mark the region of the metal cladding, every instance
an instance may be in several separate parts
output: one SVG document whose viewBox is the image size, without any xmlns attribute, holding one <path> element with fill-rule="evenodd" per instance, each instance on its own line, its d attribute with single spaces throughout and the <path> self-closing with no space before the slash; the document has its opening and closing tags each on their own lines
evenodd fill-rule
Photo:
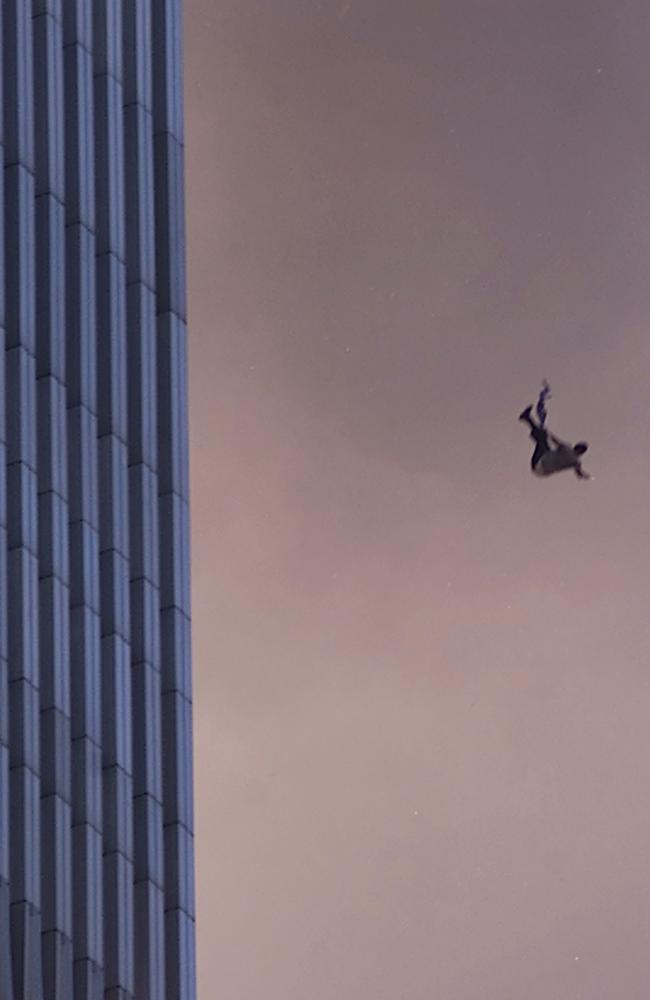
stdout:
<svg viewBox="0 0 650 1000">
<path fill-rule="evenodd" d="M 184 210 L 180 0 L 4 0 L 0 7 L 1 59 L 0 310 L 0 1000 L 194 1000 L 195 992 Z"/>
</svg>

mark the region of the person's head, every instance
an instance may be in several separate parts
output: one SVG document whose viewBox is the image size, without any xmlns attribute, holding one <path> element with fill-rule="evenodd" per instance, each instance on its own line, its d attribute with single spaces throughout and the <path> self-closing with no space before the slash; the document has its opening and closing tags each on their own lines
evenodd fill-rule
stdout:
<svg viewBox="0 0 650 1000">
<path fill-rule="evenodd" d="M 579 442 L 574 445 L 574 451 L 579 455 L 583 455 L 588 449 L 588 444 L 585 442 Z"/>
</svg>

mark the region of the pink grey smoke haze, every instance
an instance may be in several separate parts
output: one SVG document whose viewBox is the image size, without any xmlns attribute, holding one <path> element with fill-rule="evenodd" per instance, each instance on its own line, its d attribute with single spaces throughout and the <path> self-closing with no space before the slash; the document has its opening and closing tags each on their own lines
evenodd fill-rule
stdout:
<svg viewBox="0 0 650 1000">
<path fill-rule="evenodd" d="M 437 0 L 185 0 L 191 384 L 199 956 L 201 1000 L 647 1000 L 650 983 L 650 467 L 649 463 L 650 259 L 650 11 L 643 0 Z M 551 382 L 550 424 L 559 434 L 591 441 L 585 464 L 596 480 L 584 484 L 567 475 L 542 483 L 527 472 L 531 446 L 516 417 L 546 376 Z"/>
</svg>

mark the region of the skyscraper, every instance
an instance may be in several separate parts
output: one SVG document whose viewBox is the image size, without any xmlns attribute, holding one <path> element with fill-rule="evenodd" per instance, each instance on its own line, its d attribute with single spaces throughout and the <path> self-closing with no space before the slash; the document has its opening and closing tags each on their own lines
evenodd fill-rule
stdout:
<svg viewBox="0 0 650 1000">
<path fill-rule="evenodd" d="M 2 189 L 0 193 L 0 830 L 0 1000 L 191 1000 L 195 995 L 194 954 L 185 297 L 180 0 L 2 0 Z"/>
</svg>

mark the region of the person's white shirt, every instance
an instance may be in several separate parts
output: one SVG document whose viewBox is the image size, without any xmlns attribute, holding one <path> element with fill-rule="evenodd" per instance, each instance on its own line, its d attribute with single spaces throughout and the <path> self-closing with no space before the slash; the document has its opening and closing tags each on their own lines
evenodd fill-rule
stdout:
<svg viewBox="0 0 650 1000">
<path fill-rule="evenodd" d="M 580 478 L 587 479 L 591 477 L 581 469 L 581 452 L 576 451 L 574 447 L 549 434 L 549 436 L 556 446 L 543 454 L 533 468 L 533 473 L 538 476 L 545 477 L 572 468 Z"/>
</svg>

